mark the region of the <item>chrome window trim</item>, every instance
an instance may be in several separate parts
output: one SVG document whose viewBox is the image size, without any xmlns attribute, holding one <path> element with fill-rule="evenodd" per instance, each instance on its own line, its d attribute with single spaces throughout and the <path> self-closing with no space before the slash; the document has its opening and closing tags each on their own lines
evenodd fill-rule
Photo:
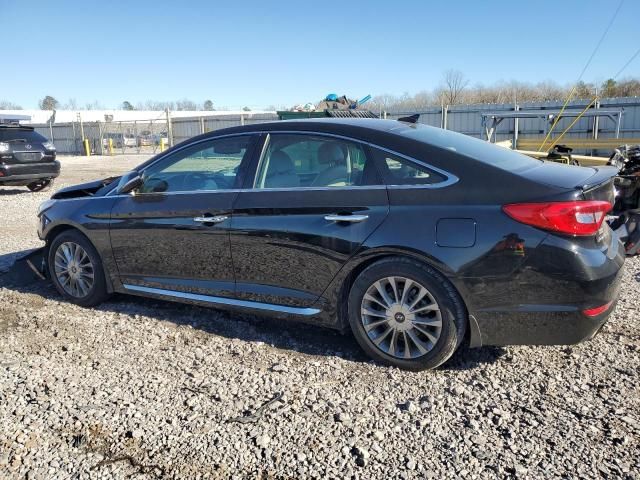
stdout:
<svg viewBox="0 0 640 480">
<path fill-rule="evenodd" d="M 451 173 L 411 157 L 384 147 L 379 146 L 371 143 L 367 143 L 370 147 L 378 149 L 399 157 L 411 162 L 425 167 L 446 177 L 446 180 L 437 183 L 429 184 L 388 184 L 387 187 L 392 189 L 421 188 L 435 189 L 449 186 L 458 182 L 459 178 Z"/>
<path fill-rule="evenodd" d="M 300 134 L 307 135 L 324 136 L 341 139 L 364 145 L 381 150 L 430 169 L 446 177 L 444 181 L 432 184 L 396 185 L 390 184 L 381 186 L 386 188 L 399 189 L 406 189 L 421 188 L 432 189 L 443 188 L 454 184 L 458 182 L 459 178 L 451 173 L 409 156 L 376 144 L 346 136 L 331 133 L 308 131 L 277 131 L 259 132 L 262 134 L 267 134 L 256 170 L 252 184 L 255 186 L 257 180 L 257 176 L 264 158 L 265 148 L 268 143 L 271 134 Z M 314 187 L 292 187 L 287 189 L 267 188 L 254 188 L 255 191 L 264 190 L 274 191 L 275 190 L 300 190 L 305 191 L 310 190 Z M 368 186 L 325 187 L 322 187 L 332 190 L 336 190 L 340 188 L 367 188 L 378 187 L 378 185 L 372 185 Z"/>
<path fill-rule="evenodd" d="M 166 296 L 204 302 L 219 305 L 225 305 L 256 309 L 291 314 L 306 316 L 310 316 L 320 313 L 321 309 L 306 307 L 294 307 L 244 300 L 183 292 L 128 284 L 123 284 L 123 287 L 127 290 Z"/>
<path fill-rule="evenodd" d="M 143 174 L 145 170 L 155 165 L 169 156 L 186 149 L 202 143 L 211 142 L 219 139 L 232 137 L 256 135 L 256 132 L 241 132 L 243 133 L 226 134 L 208 138 L 198 140 L 187 144 L 175 150 L 168 150 L 166 153 L 162 154 L 138 173 Z M 117 189 L 115 188 L 103 196 L 132 196 L 130 195 L 112 195 Z M 183 192 L 170 192 L 173 193 L 194 193 L 194 191 L 185 191 Z M 205 191 L 201 190 L 197 192 L 211 192 L 222 191 L 220 190 Z M 147 195 L 150 193 L 141 193 L 140 195 Z M 230 189 L 223 191 L 232 191 Z M 158 194 L 157 192 L 152 194 Z"/>
<path fill-rule="evenodd" d="M 262 148 L 259 160 L 255 170 L 252 185 L 255 185 L 260 166 L 263 160 L 267 145 L 271 134 L 297 134 L 323 136 L 351 141 L 384 151 L 444 175 L 447 179 L 442 182 L 432 184 L 396 185 L 390 184 L 362 186 L 313 187 L 265 188 L 185 191 L 162 193 L 145 193 L 137 195 L 161 195 L 230 192 L 240 193 L 250 191 L 256 192 L 263 191 L 269 192 L 278 191 L 314 191 L 327 189 L 333 191 L 349 189 L 369 189 L 386 188 L 395 190 L 416 189 L 435 189 L 444 188 L 456 183 L 460 180 L 456 175 L 409 156 L 376 144 L 347 136 L 330 133 L 310 131 L 294 131 L 284 130 L 272 131 L 261 130 L 255 131 L 221 135 L 190 143 L 171 153 L 172 154 L 197 144 L 223 138 L 247 135 L 266 135 Z M 160 157 L 146 167 L 145 170 L 168 156 L 168 154 Z M 115 189 L 104 196 L 130 197 L 133 195 L 112 195 Z"/>
</svg>

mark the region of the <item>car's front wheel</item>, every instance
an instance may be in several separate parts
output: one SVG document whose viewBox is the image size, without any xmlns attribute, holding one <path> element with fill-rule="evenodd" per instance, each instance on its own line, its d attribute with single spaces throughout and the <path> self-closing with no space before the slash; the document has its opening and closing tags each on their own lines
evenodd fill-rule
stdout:
<svg viewBox="0 0 640 480">
<path fill-rule="evenodd" d="M 467 322 L 465 307 L 456 290 L 446 278 L 432 268 L 410 259 L 395 257 L 381 260 L 371 265 L 361 272 L 351 287 L 348 302 L 349 323 L 356 339 L 365 352 L 375 359 L 388 365 L 410 370 L 421 370 L 437 367 L 450 358 L 460 344 L 465 334 Z"/>
<path fill-rule="evenodd" d="M 49 246 L 48 261 L 48 268 L 50 276 L 55 287 L 64 298 L 71 302 L 84 307 L 95 306 L 108 298 L 104 272 L 99 255 L 89 240 L 80 232 L 73 230 L 67 230 L 55 237 Z"/>
</svg>

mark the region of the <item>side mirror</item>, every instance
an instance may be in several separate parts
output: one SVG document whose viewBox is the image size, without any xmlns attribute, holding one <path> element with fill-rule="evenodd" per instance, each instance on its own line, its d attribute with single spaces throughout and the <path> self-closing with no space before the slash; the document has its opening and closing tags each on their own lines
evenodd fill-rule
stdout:
<svg viewBox="0 0 640 480">
<path fill-rule="evenodd" d="M 133 171 L 126 174 L 122 177 L 118 185 L 117 190 L 117 194 L 126 194 L 131 192 L 143 184 L 143 180 L 141 175 L 137 172 Z"/>
</svg>

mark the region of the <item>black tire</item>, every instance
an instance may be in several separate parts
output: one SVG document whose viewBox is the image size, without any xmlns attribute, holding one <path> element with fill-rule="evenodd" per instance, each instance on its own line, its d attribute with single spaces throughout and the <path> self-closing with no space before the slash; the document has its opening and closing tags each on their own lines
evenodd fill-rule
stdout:
<svg viewBox="0 0 640 480">
<path fill-rule="evenodd" d="M 376 262 L 369 266 L 358 275 L 351 287 L 348 298 L 348 318 L 351 329 L 361 348 L 373 359 L 384 364 L 407 370 L 417 371 L 436 368 L 448 360 L 461 344 L 466 332 L 468 320 L 465 305 L 453 285 L 439 272 L 427 265 L 404 257 L 389 257 Z M 389 354 L 375 345 L 366 332 L 361 313 L 363 299 L 368 290 L 374 283 L 388 277 L 404 277 L 425 287 L 438 305 L 441 322 L 439 336 L 428 352 L 416 358 L 407 359 Z"/>
<path fill-rule="evenodd" d="M 101 303 L 107 299 L 110 295 L 107 290 L 104 269 L 100 257 L 92 244 L 83 234 L 76 230 L 66 230 L 55 237 L 51 242 L 48 249 L 47 262 L 48 272 L 53 284 L 60 294 L 69 302 L 85 307 L 92 307 Z M 93 282 L 85 295 L 79 296 L 75 296 L 68 293 L 62 285 L 56 274 L 55 263 L 55 256 L 58 249 L 63 243 L 71 243 L 79 245 L 87 254 L 93 270 Z"/>
<path fill-rule="evenodd" d="M 35 192 L 44 191 L 48 189 L 53 185 L 54 181 L 53 179 L 42 179 L 44 180 L 39 180 L 31 183 L 27 185 L 27 187 L 30 191 Z"/>
</svg>

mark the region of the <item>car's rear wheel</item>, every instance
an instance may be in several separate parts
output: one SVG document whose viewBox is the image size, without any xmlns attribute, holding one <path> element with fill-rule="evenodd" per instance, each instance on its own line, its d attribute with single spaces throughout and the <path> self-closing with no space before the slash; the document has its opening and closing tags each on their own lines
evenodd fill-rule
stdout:
<svg viewBox="0 0 640 480">
<path fill-rule="evenodd" d="M 109 297 L 106 287 L 104 272 L 99 255 L 89 240 L 78 231 L 70 230 L 63 232 L 54 238 L 49 247 L 48 260 L 48 270 L 54 285 L 61 295 L 70 302 L 86 307 L 95 306 Z"/>
<path fill-rule="evenodd" d="M 30 191 L 35 192 L 43 191 L 49 188 L 53 185 L 54 180 L 52 179 L 43 179 L 31 183 L 27 185 L 27 187 Z"/>
<path fill-rule="evenodd" d="M 438 367 L 451 357 L 461 342 L 466 331 L 467 319 L 465 307 L 456 290 L 444 276 L 432 268 L 410 259 L 395 257 L 381 260 L 371 265 L 361 272 L 352 285 L 348 301 L 349 323 L 356 339 L 365 352 L 377 361 L 408 370 L 421 370 Z"/>
</svg>

